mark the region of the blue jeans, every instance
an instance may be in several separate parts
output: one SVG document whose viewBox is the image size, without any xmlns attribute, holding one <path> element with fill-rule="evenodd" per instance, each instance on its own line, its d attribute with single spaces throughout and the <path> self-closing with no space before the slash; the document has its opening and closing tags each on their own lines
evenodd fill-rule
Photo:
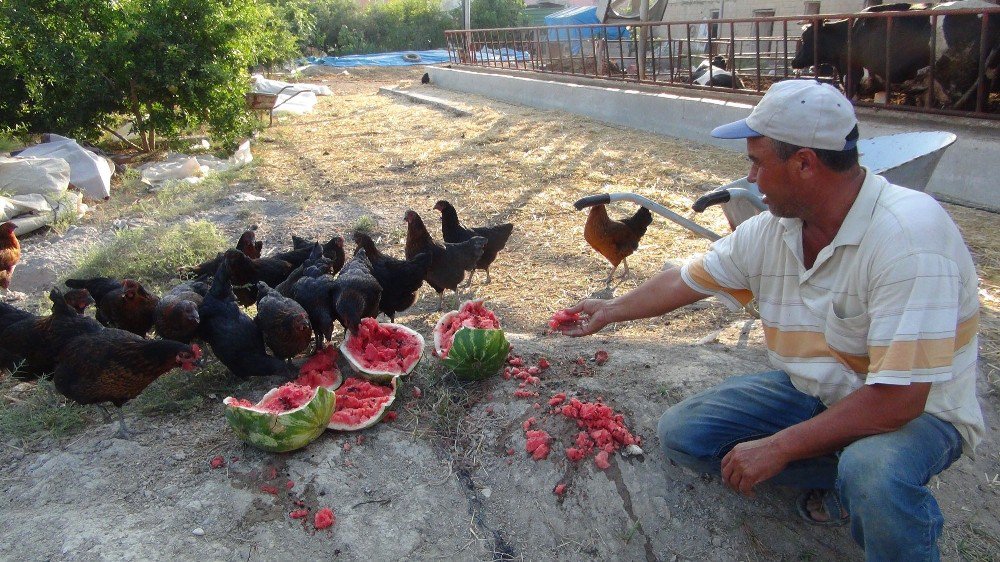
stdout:
<svg viewBox="0 0 1000 562">
<path fill-rule="evenodd" d="M 844 507 L 850 515 L 850 530 L 855 541 L 864 548 L 867 560 L 939 560 L 937 541 L 943 526 L 943 517 L 933 496 L 926 486 L 931 477 L 947 468 L 960 456 L 962 449 L 961 435 L 951 424 L 926 413 L 896 431 L 860 439 L 846 447 L 838 454 L 793 462 L 769 482 L 800 488 L 835 489 Z M 826 409 L 819 400 L 795 389 L 784 371 L 731 377 L 718 386 L 686 399 L 667 410 L 658 423 L 658 435 L 666 456 L 671 460 L 700 472 L 720 475 L 722 458 L 738 443 L 765 437 L 815 416 Z"/>
</svg>

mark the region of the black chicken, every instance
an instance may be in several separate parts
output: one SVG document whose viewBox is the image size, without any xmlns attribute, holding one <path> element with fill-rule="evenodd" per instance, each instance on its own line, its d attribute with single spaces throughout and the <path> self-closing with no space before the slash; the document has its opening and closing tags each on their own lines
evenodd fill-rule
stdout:
<svg viewBox="0 0 1000 562">
<path fill-rule="evenodd" d="M 232 286 L 236 300 L 243 306 L 249 306 L 257 301 L 257 282 L 262 281 L 271 287 L 275 287 L 285 280 L 291 272 L 295 269 L 294 265 L 284 260 L 273 258 L 262 258 L 252 259 L 236 249 L 227 250 L 224 256 L 224 262 L 228 266 Z"/>
<path fill-rule="evenodd" d="M 408 223 L 405 247 L 405 259 L 414 259 L 419 253 L 432 252 L 432 262 L 424 278 L 439 295 L 439 311 L 443 305 L 443 291 L 449 288 L 457 293 L 458 285 L 464 277 L 466 271 L 472 271 L 482 255 L 487 239 L 478 236 L 462 243 L 438 243 L 430 235 L 420 217 L 414 210 L 407 210 L 404 220 Z"/>
<path fill-rule="evenodd" d="M 281 295 L 275 290 L 269 288 L 264 282 L 258 282 L 258 291 L 257 314 L 254 321 L 262 333 L 265 344 L 276 357 L 288 360 L 306 350 L 312 340 L 312 330 L 307 313 L 297 302 Z"/>
<path fill-rule="evenodd" d="M 216 357 L 237 377 L 243 379 L 253 376 L 265 376 L 290 373 L 284 362 L 267 354 L 262 334 L 260 330 L 251 318 L 244 314 L 235 301 L 230 280 L 228 266 L 224 263 L 217 270 L 211 287 L 198 310 L 201 319 L 199 330 L 201 336 L 210 346 Z"/>
<path fill-rule="evenodd" d="M 235 248 L 245 254 L 252 259 L 261 257 L 263 243 L 256 240 L 256 224 L 244 232 L 238 240 Z M 214 258 L 192 267 L 186 266 L 180 269 L 194 278 L 207 278 L 213 276 L 219 266 L 222 262 L 224 256 L 224 252 L 219 252 Z"/>
<path fill-rule="evenodd" d="M 321 350 L 325 342 L 332 340 L 333 313 L 334 307 L 334 295 L 336 288 L 336 280 L 328 271 L 325 258 L 317 250 L 312 258 L 303 263 L 301 276 L 292 286 L 289 292 L 289 296 L 303 307 L 309 318 L 317 351 Z"/>
<path fill-rule="evenodd" d="M 359 251 L 363 250 L 370 260 L 374 277 L 382 288 L 379 310 L 394 322 L 396 313 L 401 312 L 412 306 L 432 260 L 432 254 L 428 252 L 417 254 L 412 260 L 401 260 L 385 255 L 377 249 L 374 242 L 367 234 L 355 232 L 354 239 Z"/>
<path fill-rule="evenodd" d="M 272 258 L 286 261 L 295 266 L 302 264 L 311 255 L 313 248 L 316 242 L 293 236 L 293 250 L 276 254 Z M 332 274 L 336 274 L 344 265 L 346 258 L 343 238 L 339 236 L 334 236 L 326 243 L 322 245 L 322 255 L 331 260 Z"/>
<path fill-rule="evenodd" d="M 487 239 L 482 255 L 476 265 L 476 269 L 482 269 L 486 271 L 486 283 L 491 283 L 490 266 L 496 258 L 498 254 L 505 246 L 513 231 L 513 223 L 506 223 L 490 226 L 467 228 L 461 224 L 455 209 L 447 200 L 439 200 L 433 208 L 441 213 L 443 241 L 450 243 L 457 243 L 466 241 L 476 236 L 481 236 Z M 471 285 L 474 269 L 469 276 L 467 285 Z"/>
<path fill-rule="evenodd" d="M 336 280 L 333 299 L 334 305 L 334 316 L 351 334 L 356 334 L 362 318 L 369 317 L 376 318 L 379 312 L 379 305 L 382 294 L 382 288 L 372 272 L 372 265 L 363 249 L 357 252 L 344 266 Z"/>
<path fill-rule="evenodd" d="M 343 267 L 343 255 L 339 261 L 339 266 L 336 260 L 327 257 L 323 255 L 323 248 L 318 242 L 314 242 L 312 248 L 310 256 L 291 272 L 287 278 L 274 289 L 280 294 L 287 297 L 291 297 L 292 288 L 297 281 L 304 276 L 316 277 L 324 273 L 334 275 Z"/>
<path fill-rule="evenodd" d="M 107 327 L 115 327 L 129 331 L 144 337 L 154 324 L 154 312 L 159 298 L 148 291 L 137 281 L 130 279 L 119 280 L 114 278 L 101 277 L 88 279 L 67 279 L 65 285 L 75 289 L 88 289 L 96 303 L 96 319 Z"/>
</svg>

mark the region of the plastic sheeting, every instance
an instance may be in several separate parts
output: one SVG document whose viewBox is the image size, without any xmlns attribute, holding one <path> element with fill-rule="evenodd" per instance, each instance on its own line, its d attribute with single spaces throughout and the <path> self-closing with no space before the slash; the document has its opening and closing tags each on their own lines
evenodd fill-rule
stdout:
<svg viewBox="0 0 1000 562">
<path fill-rule="evenodd" d="M 254 74 L 251 78 L 251 91 L 261 93 L 289 93 L 305 91 L 309 91 L 316 95 L 332 95 L 332 92 L 328 86 L 305 83 L 292 83 L 269 79 L 260 74 Z"/>
<path fill-rule="evenodd" d="M 50 224 L 68 214 L 78 214 L 87 208 L 82 203 L 82 193 L 67 191 L 70 181 L 70 164 L 61 158 L 16 157 L 12 158 L 0 157 L 0 191 L 11 195 L 0 197 L 0 222 L 13 221 L 17 227 L 14 233 L 21 235 Z"/>
<path fill-rule="evenodd" d="M 225 160 L 209 155 L 193 156 L 177 153 L 168 153 L 163 161 L 155 162 L 149 162 L 139 167 L 143 182 L 155 189 L 171 181 L 185 181 L 192 184 L 201 182 L 209 173 L 223 171 L 251 162 L 250 141 L 246 140 L 241 144 L 233 156 Z"/>
<path fill-rule="evenodd" d="M 342 56 L 338 57 L 309 57 L 305 59 L 309 64 L 337 67 L 386 66 L 402 66 L 435 64 L 449 62 L 448 50 L 443 49 L 433 50 L 392 52 L 386 53 Z"/>
<path fill-rule="evenodd" d="M 94 199 L 107 199 L 110 194 L 110 180 L 115 167 L 104 158 L 80 146 L 75 140 L 50 133 L 47 142 L 29 147 L 18 153 L 18 157 L 45 157 L 60 158 L 68 162 L 70 169 L 70 183 L 84 192 L 85 196 Z"/>
<path fill-rule="evenodd" d="M 580 43 L 596 36 L 608 39 L 628 39 L 630 36 L 628 31 L 622 27 L 600 27 L 588 28 L 584 27 L 571 29 L 548 29 L 548 37 L 550 41 L 569 42 L 572 54 L 579 54 L 581 47 Z M 597 6 L 586 6 L 569 8 L 544 17 L 546 26 L 563 26 L 592 24 L 596 26 L 601 24 L 597 14 Z"/>
</svg>

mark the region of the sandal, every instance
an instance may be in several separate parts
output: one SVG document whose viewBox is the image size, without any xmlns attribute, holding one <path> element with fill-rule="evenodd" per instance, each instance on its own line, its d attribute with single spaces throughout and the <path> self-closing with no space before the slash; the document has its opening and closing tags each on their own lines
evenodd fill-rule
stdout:
<svg viewBox="0 0 1000 562">
<path fill-rule="evenodd" d="M 834 490 L 812 489 L 801 493 L 796 500 L 796 504 L 799 515 L 804 521 L 812 525 L 823 526 L 843 526 L 849 521 L 849 514 L 843 509 L 838 496 Z M 824 520 L 817 520 L 810 512 L 810 503 L 818 502 L 830 519 Z M 840 515 L 836 518 L 832 517 L 833 512 Z"/>
</svg>

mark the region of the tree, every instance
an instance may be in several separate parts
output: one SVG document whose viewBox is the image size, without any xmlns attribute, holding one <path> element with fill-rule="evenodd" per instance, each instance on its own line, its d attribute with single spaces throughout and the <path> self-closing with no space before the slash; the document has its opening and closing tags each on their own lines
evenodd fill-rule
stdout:
<svg viewBox="0 0 1000 562">
<path fill-rule="evenodd" d="M 521 27 L 527 25 L 527 18 L 524 13 L 525 7 L 524 0 L 471 0 L 471 22 L 474 29 Z M 458 12 L 461 18 L 461 7 Z"/>
<path fill-rule="evenodd" d="M 16 29 L 19 33 L 0 36 L 0 68 L 7 66 L 23 82 L 22 99 L 16 100 L 14 116 L 0 115 L 0 126 L 38 132 L 52 131 L 92 140 L 120 115 L 129 114 L 146 150 L 154 149 L 157 135 L 173 136 L 200 124 L 209 125 L 218 140 L 228 144 L 251 131 L 254 124 L 245 104 L 249 67 L 285 59 L 294 54 L 294 39 L 284 21 L 259 0 L 6 0 L 0 3 L 0 29 Z"/>
</svg>

